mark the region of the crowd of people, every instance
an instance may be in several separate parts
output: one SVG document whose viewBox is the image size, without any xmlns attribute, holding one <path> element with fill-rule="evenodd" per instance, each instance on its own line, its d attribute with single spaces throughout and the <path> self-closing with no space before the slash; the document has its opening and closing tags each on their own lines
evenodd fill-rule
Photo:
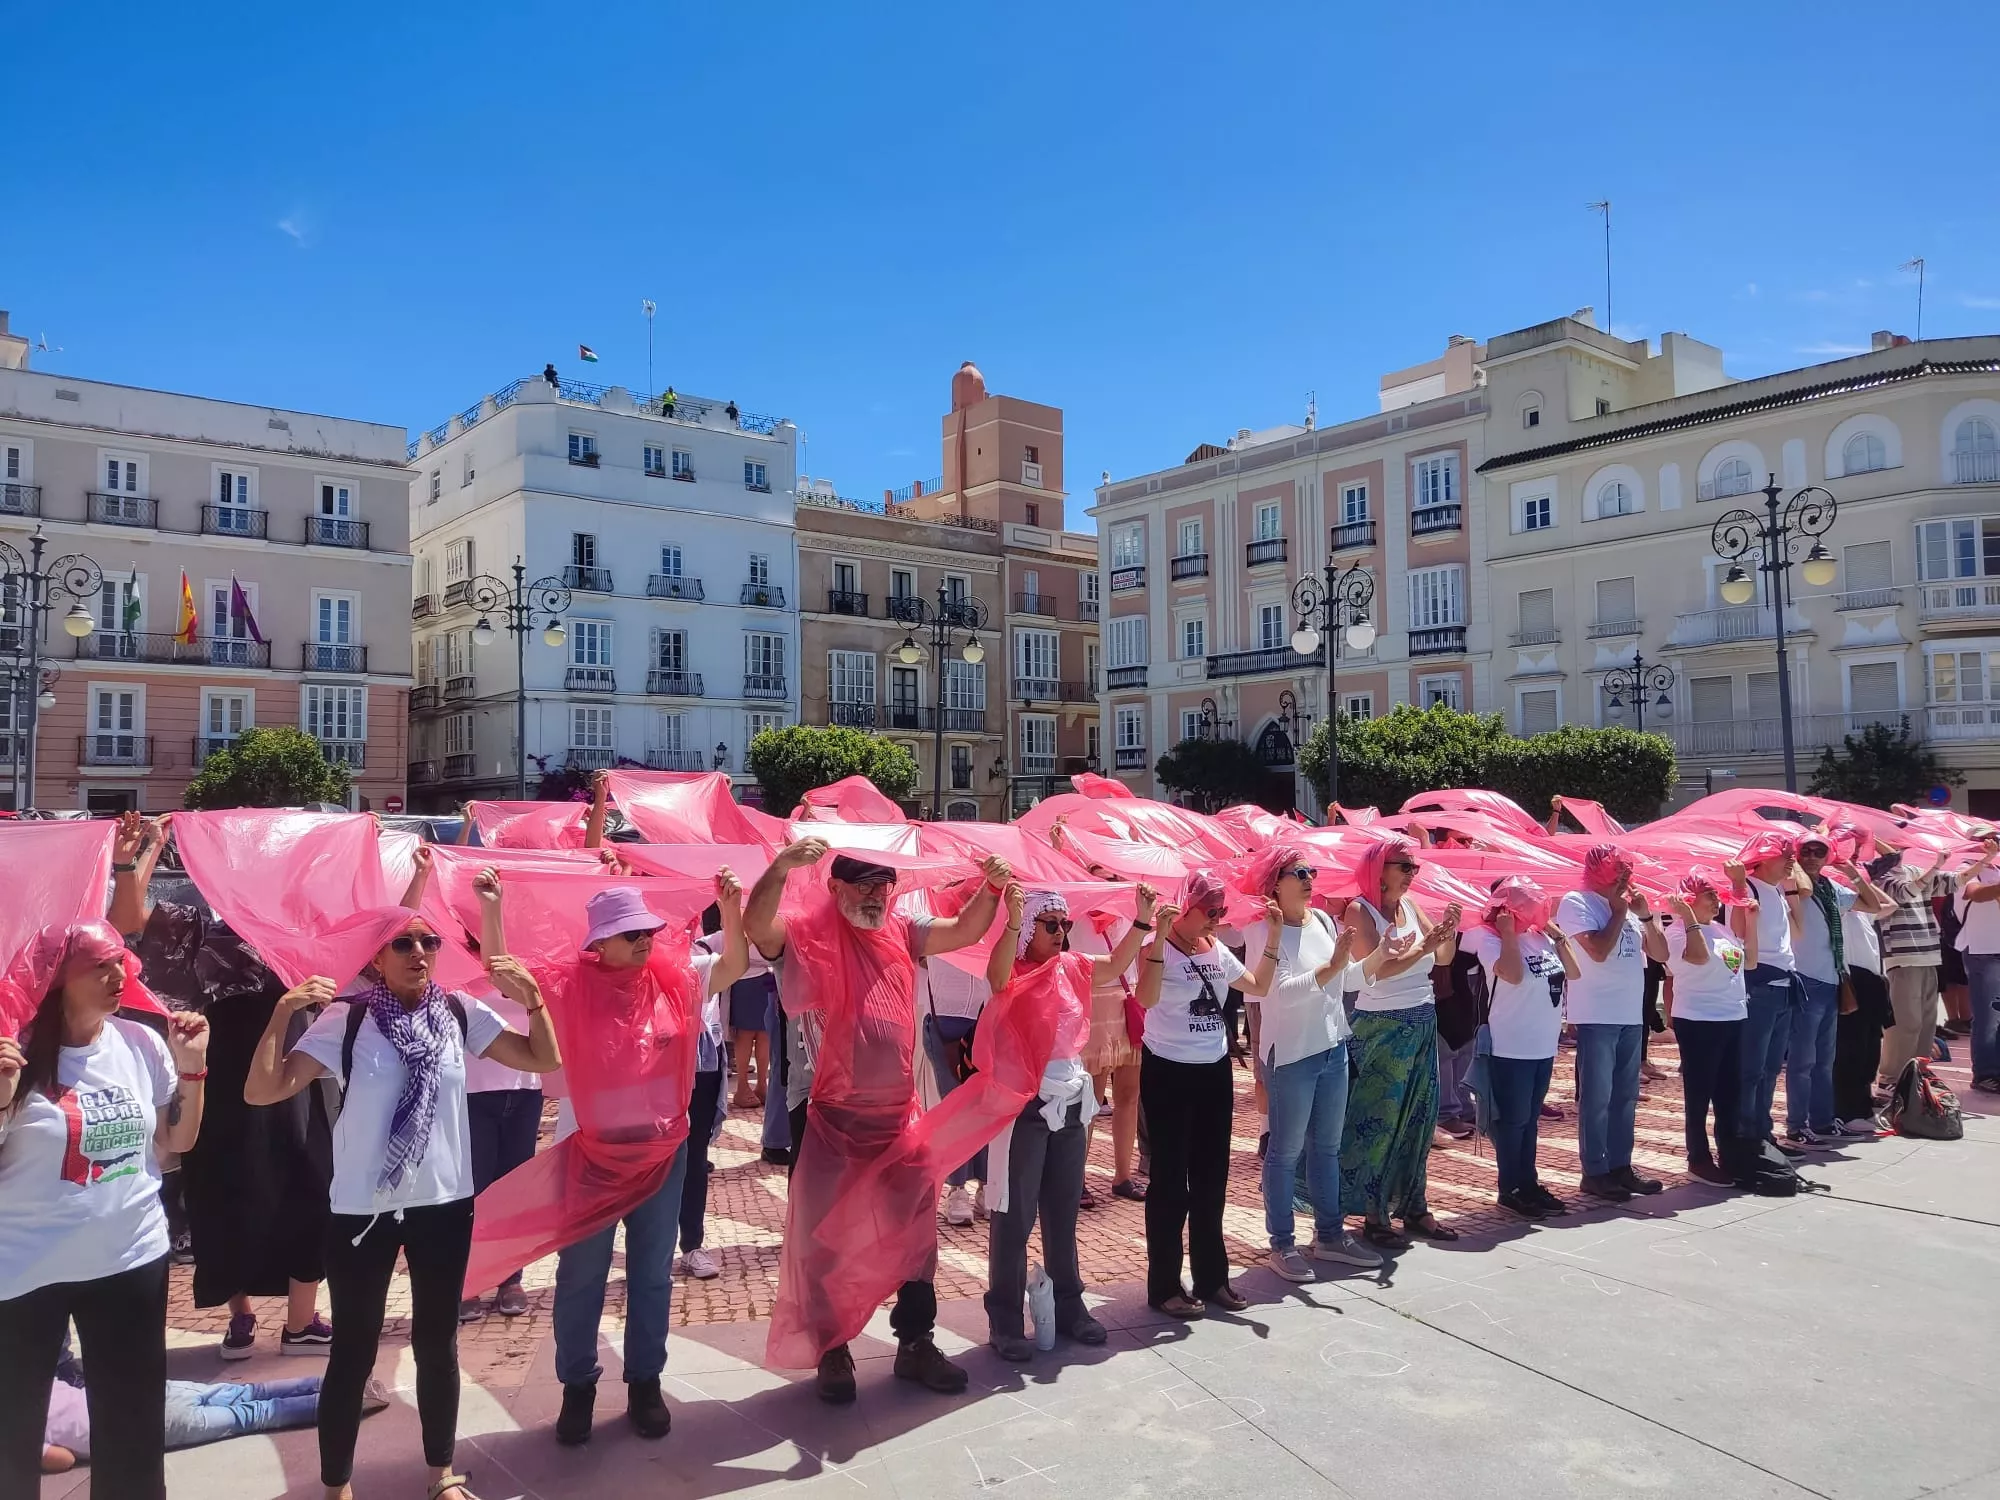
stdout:
<svg viewBox="0 0 2000 1500">
<path fill-rule="evenodd" d="M 603 785 L 575 848 L 542 860 L 415 847 L 400 901 L 286 916 L 304 928 L 297 951 L 263 952 L 241 932 L 258 898 L 202 892 L 199 861 L 171 897 L 155 890 L 171 828 L 128 815 L 112 834 L 103 911 L 42 927 L 21 954 L 0 954 L 0 1021 L 0 1359 L 0 1494 L 88 1456 L 101 1495 L 163 1495 L 165 1448 L 273 1426 L 315 1424 L 329 1500 L 349 1497 L 360 1418 L 386 1398 L 372 1382 L 393 1278 L 402 1263 L 429 1500 L 472 1500 L 455 1460 L 461 1322 L 527 1311 L 522 1268 L 553 1253 L 559 1444 L 591 1439 L 607 1286 L 623 1225 L 625 1418 L 642 1438 L 663 1439 L 672 1278 L 716 1274 L 705 1244 L 710 1140 L 728 1108 L 758 1116 L 762 1155 L 791 1173 L 769 1365 L 811 1371 L 821 1400 L 857 1399 L 852 1342 L 889 1301 L 896 1378 L 953 1395 L 969 1375 L 936 1344 L 938 1223 L 987 1218 L 987 1331 L 998 1358 L 1025 1363 L 1058 1340 L 1101 1346 L 1076 1244 L 1096 1115 L 1111 1115 L 1112 1196 L 1144 1205 L 1147 1303 L 1179 1321 L 1249 1307 L 1223 1228 L 1243 1062 L 1253 1068 L 1268 1269 L 1287 1284 L 1374 1270 L 1417 1240 L 1459 1239 L 1426 1192 L 1430 1152 L 1475 1129 L 1492 1140 L 1498 1206 L 1531 1223 L 1572 1210 L 1537 1141 L 1559 1050 L 1574 1046 L 1580 1196 L 1607 1205 L 1663 1190 L 1635 1161 L 1635 1124 L 1649 1034 L 1671 1031 L 1679 1056 L 1689 1177 L 1716 1190 L 1758 1189 L 1806 1154 L 1873 1133 L 1892 1086 L 1958 1032 L 1937 1019 L 1941 999 L 1970 1021 L 1975 1088 L 2000 1093 L 2000 836 L 1977 826 L 1896 843 L 1885 827 L 1773 822 L 1719 853 L 1713 840 L 1670 868 L 1622 830 L 1534 847 L 1455 815 L 1322 831 L 1271 819 L 1240 858 L 1130 863 L 1057 819 L 1015 865 L 996 853 L 924 858 L 805 819 L 783 830 L 748 889 L 719 859 L 669 878 L 635 846 L 606 845 Z M 222 1360 L 256 1348 L 256 1298 L 283 1298 L 279 1351 L 325 1358 L 324 1375 L 298 1384 L 199 1386 L 167 1382 L 164 1332 L 174 1239 L 161 1189 L 170 1175 L 185 1216 L 195 1305 L 230 1307 Z M 1235 998 L 1247 1007 L 1240 1050 L 1225 1017 Z M 1075 880 L 1047 878 L 1049 854 L 1075 866 Z"/>
</svg>

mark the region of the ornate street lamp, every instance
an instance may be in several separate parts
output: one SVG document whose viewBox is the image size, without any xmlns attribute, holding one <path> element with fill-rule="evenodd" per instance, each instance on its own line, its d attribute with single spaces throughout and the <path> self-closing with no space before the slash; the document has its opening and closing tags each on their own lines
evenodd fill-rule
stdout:
<svg viewBox="0 0 2000 1500">
<path fill-rule="evenodd" d="M 517 743 L 517 797 L 527 800 L 527 771 L 525 695 L 525 641 L 538 615 L 545 617 L 541 633 L 545 645 L 560 648 L 567 638 L 561 615 L 571 605 L 572 595 L 560 580 L 551 575 L 526 583 L 524 563 L 518 558 L 512 566 L 513 585 L 491 575 L 478 575 L 467 582 L 466 599 L 480 614 L 471 636 L 476 645 L 490 645 L 498 636 L 491 616 L 501 615 L 500 627 L 515 637 L 517 664 L 517 684 L 515 696 Z"/>
<path fill-rule="evenodd" d="M 1353 651 L 1365 652 L 1373 645 L 1377 635 L 1369 615 L 1375 589 L 1373 578 L 1358 564 L 1341 573 L 1331 561 L 1323 569 L 1323 578 L 1309 574 L 1301 578 L 1293 591 L 1291 601 L 1299 622 L 1291 638 L 1293 651 L 1308 658 L 1326 647 L 1328 726 L 1328 807 L 1332 807 L 1338 800 L 1337 689 L 1338 634 Z"/>
<path fill-rule="evenodd" d="M 972 666 L 984 661 L 985 649 L 977 633 L 987 627 L 990 616 L 986 607 L 970 595 L 952 595 L 941 581 L 935 606 L 919 596 L 891 596 L 888 602 L 890 617 L 906 625 L 906 638 L 896 649 L 897 660 L 912 667 L 923 660 L 927 650 L 917 637 L 917 630 L 927 631 L 935 681 L 933 790 L 930 817 L 935 822 L 940 816 L 945 718 L 944 666 L 956 647 L 959 658 Z M 961 646 L 958 633 L 965 635 Z"/>
</svg>

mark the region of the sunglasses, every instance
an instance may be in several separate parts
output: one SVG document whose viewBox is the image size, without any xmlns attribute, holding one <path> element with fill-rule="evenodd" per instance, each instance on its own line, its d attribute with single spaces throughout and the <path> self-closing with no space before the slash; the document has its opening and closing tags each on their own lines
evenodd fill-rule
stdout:
<svg viewBox="0 0 2000 1500">
<path fill-rule="evenodd" d="M 1219 921 L 1224 917 L 1226 908 L 1222 906 L 1200 908 L 1200 914 L 1213 921 Z"/>
<path fill-rule="evenodd" d="M 1407 873 L 1414 873 L 1421 868 L 1417 863 L 1404 860 L 1386 862 L 1386 867 L 1402 870 Z"/>
<path fill-rule="evenodd" d="M 1309 882 L 1315 878 L 1317 873 L 1316 868 L 1311 866 L 1303 864 L 1280 871 L 1280 878 L 1290 876 L 1302 881 Z"/>
<path fill-rule="evenodd" d="M 622 932 L 617 935 L 621 940 L 630 944 L 635 944 L 644 939 L 651 939 L 654 935 L 654 929 L 647 928 Z"/>
<path fill-rule="evenodd" d="M 1074 924 L 1071 919 L 1064 919 L 1044 918 L 1037 921 L 1037 925 L 1053 935 L 1066 934 L 1072 930 Z"/>
<path fill-rule="evenodd" d="M 421 949 L 424 954 L 436 954 L 443 946 L 443 938 L 436 934 L 428 934 L 420 936 L 405 934 L 392 939 L 388 946 L 394 952 L 401 955 L 412 955 Z"/>
</svg>

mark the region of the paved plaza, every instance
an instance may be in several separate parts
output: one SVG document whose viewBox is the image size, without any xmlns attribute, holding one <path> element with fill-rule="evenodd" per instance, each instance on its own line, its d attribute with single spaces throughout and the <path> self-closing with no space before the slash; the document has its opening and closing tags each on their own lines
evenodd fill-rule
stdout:
<svg viewBox="0 0 2000 1500">
<path fill-rule="evenodd" d="M 1260 1268 L 1238 1276 L 1254 1306 L 1184 1328 L 1144 1306 L 1141 1209 L 1109 1199 L 1108 1135 L 1100 1131 L 1091 1172 L 1104 1206 L 1083 1216 L 1086 1276 L 1112 1340 L 1104 1351 L 1063 1346 L 1025 1366 L 1004 1365 L 983 1347 L 984 1226 L 941 1230 L 942 1345 L 972 1369 L 972 1390 L 947 1400 L 892 1380 L 886 1314 L 858 1344 L 861 1399 L 845 1411 L 821 1406 L 806 1381 L 760 1368 L 783 1219 L 784 1174 L 757 1161 L 756 1120 L 733 1115 L 718 1145 L 710 1224 L 724 1274 L 708 1284 L 678 1280 L 666 1391 L 676 1425 L 665 1443 L 643 1443 L 624 1426 L 616 1352 L 621 1283 L 613 1280 L 598 1433 L 584 1450 L 559 1450 L 549 1430 L 559 1403 L 548 1318 L 553 1259 L 530 1269 L 531 1314 L 466 1328 L 459 1461 L 483 1499 L 625 1494 L 967 1496 L 1003 1489 L 1020 1496 L 1212 1495 L 1696 1497 L 2000 1497 L 2000 1313 L 2000 1115 L 1967 1090 L 1963 1067 L 1942 1069 L 1969 1109 L 1964 1142 L 1862 1141 L 1808 1165 L 1831 1192 L 1782 1201 L 1718 1193 L 1679 1174 L 1679 1092 L 1669 1039 L 1641 1107 L 1642 1167 L 1670 1179 L 1664 1195 L 1528 1227 L 1493 1209 L 1491 1156 L 1458 1146 L 1432 1155 L 1433 1203 L 1465 1238 L 1409 1250 L 1380 1276 L 1352 1275 L 1294 1289 Z M 171 1494 L 222 1500 L 317 1494 L 315 1437 L 308 1431 L 241 1439 L 168 1457 Z M 394 1322 L 379 1367 L 399 1401 L 363 1426 L 356 1495 L 421 1496 L 423 1489 L 409 1352 Z M 254 1361 L 222 1367 L 212 1354 L 221 1320 L 188 1307 L 182 1277 L 172 1315 L 170 1373 L 190 1380 L 280 1378 L 313 1366 L 275 1353 L 275 1303 Z M 1228 1221 L 1235 1264 L 1250 1266 L 1263 1241 L 1246 1081 Z M 1576 1169 L 1573 1116 L 1545 1129 L 1543 1175 L 1566 1191 Z M 44 1499 L 87 1493 L 81 1474 L 44 1482 Z M 1570 1083 L 1569 1053 L 1558 1063 L 1558 1098 Z"/>
</svg>

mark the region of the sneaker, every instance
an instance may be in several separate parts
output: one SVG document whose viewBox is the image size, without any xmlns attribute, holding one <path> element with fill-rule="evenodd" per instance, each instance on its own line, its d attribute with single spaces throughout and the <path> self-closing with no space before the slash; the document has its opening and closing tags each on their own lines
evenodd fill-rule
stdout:
<svg viewBox="0 0 2000 1500">
<path fill-rule="evenodd" d="M 286 1330 L 281 1333 L 280 1353 L 284 1355 L 320 1355 L 326 1353 L 333 1340 L 333 1328 L 323 1317 L 316 1314 L 307 1326 L 296 1332 Z"/>
<path fill-rule="evenodd" d="M 946 1202 L 945 1215 L 948 1224 L 959 1227 L 968 1226 L 974 1222 L 974 1209 L 972 1196 L 963 1185 L 951 1188 Z"/>
<path fill-rule="evenodd" d="M 816 1388 L 819 1399 L 829 1404 L 850 1404 L 856 1399 L 855 1365 L 847 1345 L 843 1344 L 829 1351 L 821 1357 L 817 1368 Z"/>
<path fill-rule="evenodd" d="M 1975 1091 L 1991 1094 L 2000 1094 L 2000 1076 L 1975 1078 L 1971 1086 Z"/>
<path fill-rule="evenodd" d="M 1564 1118 L 1564 1112 L 1560 1106 L 1547 1103 L 1540 1105 L 1540 1117 L 1549 1120 L 1560 1120 Z"/>
<path fill-rule="evenodd" d="M 1380 1268 L 1384 1259 L 1380 1253 L 1356 1240 L 1352 1235 L 1344 1232 L 1336 1242 L 1318 1241 L 1313 1246 L 1312 1257 L 1317 1260 L 1368 1269 Z"/>
<path fill-rule="evenodd" d="M 969 1381 L 967 1372 L 946 1358 L 929 1335 L 916 1340 L 899 1343 L 893 1369 L 896 1378 L 912 1381 L 940 1394 L 955 1394 L 965 1391 Z"/>
<path fill-rule="evenodd" d="M 1569 1210 L 1568 1203 L 1538 1182 L 1522 1191 L 1531 1199 L 1541 1205 L 1546 1215 L 1551 1217 L 1565 1215 Z"/>
<path fill-rule="evenodd" d="M 1307 1283 L 1315 1280 L 1315 1275 L 1304 1257 L 1296 1247 L 1289 1246 L 1281 1248 L 1275 1247 L 1268 1252 L 1267 1260 L 1272 1270 L 1282 1278 L 1293 1283 Z"/>
<path fill-rule="evenodd" d="M 1934 1036 L 1948 1040 L 1956 1040 L 1961 1038 L 1962 1034 L 1953 1024 L 1939 1024 L 1934 1029 Z"/>
<path fill-rule="evenodd" d="M 788 1148 L 764 1147 L 760 1153 L 760 1159 L 764 1164 L 785 1167 L 790 1165 L 791 1154 Z"/>
<path fill-rule="evenodd" d="M 1616 1176 L 1602 1175 L 1585 1175 L 1580 1179 L 1579 1188 L 1585 1195 L 1613 1202 L 1625 1202 L 1631 1198 L 1632 1192 Z"/>
<path fill-rule="evenodd" d="M 469 1324 L 483 1320 L 487 1311 L 484 1301 L 478 1296 L 461 1298 L 459 1305 L 458 1320 L 461 1324 Z"/>
<path fill-rule="evenodd" d="M 990 1218 L 990 1211 L 987 1206 L 984 1193 L 984 1186 L 983 1182 L 975 1187 L 973 1198 L 973 1213 L 976 1220 L 983 1222 Z"/>
<path fill-rule="evenodd" d="M 1788 1159 L 1796 1160 L 1806 1155 L 1804 1149 L 1787 1144 L 1772 1137 L 1767 1136 L 1764 1142 L 1773 1146 L 1780 1154 Z"/>
<path fill-rule="evenodd" d="M 562 1446 L 579 1446 L 588 1441 L 591 1435 L 596 1386 L 594 1382 L 564 1384 L 562 1406 L 555 1425 L 555 1437 Z"/>
<path fill-rule="evenodd" d="M 1664 1186 L 1661 1181 L 1643 1176 L 1629 1165 L 1610 1175 L 1615 1180 L 1635 1195 L 1652 1195 L 1661 1192 Z"/>
<path fill-rule="evenodd" d="M 1060 1331 L 1075 1342 L 1090 1346 L 1101 1346 L 1108 1342 L 1108 1332 L 1103 1324 L 1086 1312 L 1079 1311 L 1067 1326 L 1062 1327 Z"/>
<path fill-rule="evenodd" d="M 649 1440 L 659 1440 L 667 1436 L 671 1427 L 671 1415 L 663 1400 L 659 1379 L 628 1382 L 628 1421 L 638 1435 Z"/>
<path fill-rule="evenodd" d="M 1114 1183 L 1111 1190 L 1114 1197 L 1133 1202 L 1143 1203 L 1146 1198 L 1146 1187 L 1129 1179 L 1125 1179 Z"/>
<path fill-rule="evenodd" d="M 698 1247 L 680 1256 L 677 1267 L 682 1273 L 694 1279 L 706 1280 L 716 1278 L 719 1274 L 719 1264 L 713 1254 L 704 1247 Z"/>
<path fill-rule="evenodd" d="M 1715 1186 L 1729 1187 L 1734 1185 L 1734 1179 L 1731 1174 L 1712 1161 L 1702 1161 L 1689 1164 L 1689 1176 Z"/>
<path fill-rule="evenodd" d="M 1854 1137 L 1873 1137 L 1879 1134 L 1879 1122 L 1871 1117 L 1857 1117 L 1840 1122 L 1842 1133 Z"/>
<path fill-rule="evenodd" d="M 171 1249 L 171 1262 L 176 1265 L 186 1265 L 193 1264 L 195 1258 L 192 1250 L 190 1233 L 184 1229 L 173 1235 Z"/>
<path fill-rule="evenodd" d="M 1808 1151 L 1831 1149 L 1833 1142 L 1808 1127 L 1789 1129 L 1785 1132 L 1784 1140 L 1791 1145 Z"/>
<path fill-rule="evenodd" d="M 1026 1337 L 993 1333 L 989 1337 L 989 1346 L 1003 1360 L 1016 1363 L 1024 1363 L 1032 1360 L 1036 1346 Z"/>
<path fill-rule="evenodd" d="M 1540 1202 L 1520 1188 L 1498 1196 L 1498 1204 L 1525 1219 L 1538 1221 L 1545 1217 L 1547 1212 Z"/>
<path fill-rule="evenodd" d="M 493 1306 L 502 1316 L 510 1318 L 521 1316 L 528 1312 L 529 1304 L 522 1284 L 518 1281 L 510 1281 L 499 1288 Z"/>
<path fill-rule="evenodd" d="M 231 1315 L 226 1332 L 218 1350 L 220 1357 L 226 1361 L 238 1361 L 250 1358 L 254 1352 L 256 1327 L 255 1314 Z"/>
<path fill-rule="evenodd" d="M 393 1397 L 392 1392 L 371 1374 L 365 1381 L 361 1407 L 362 1415 L 368 1415 L 387 1408 L 392 1403 Z"/>
</svg>

